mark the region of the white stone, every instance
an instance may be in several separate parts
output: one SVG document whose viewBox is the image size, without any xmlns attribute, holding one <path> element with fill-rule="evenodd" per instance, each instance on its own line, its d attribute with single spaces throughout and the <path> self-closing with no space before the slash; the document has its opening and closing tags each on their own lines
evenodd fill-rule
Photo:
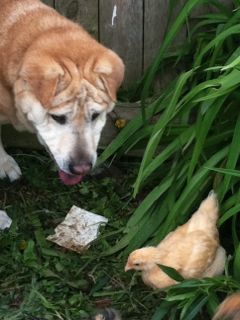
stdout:
<svg viewBox="0 0 240 320">
<path fill-rule="evenodd" d="M 11 226 L 12 220 L 7 214 L 5 211 L 1 211 L 0 209 L 0 230 L 3 230 L 9 228 Z"/>
<path fill-rule="evenodd" d="M 76 206 L 73 206 L 65 218 L 64 221 L 55 228 L 55 234 L 47 237 L 47 239 L 61 246 L 70 250 L 75 251 L 80 253 L 87 249 L 93 240 L 94 241 L 98 237 L 99 231 L 99 226 L 104 225 L 108 222 L 108 219 L 104 217 L 85 210 L 80 208 Z"/>
</svg>

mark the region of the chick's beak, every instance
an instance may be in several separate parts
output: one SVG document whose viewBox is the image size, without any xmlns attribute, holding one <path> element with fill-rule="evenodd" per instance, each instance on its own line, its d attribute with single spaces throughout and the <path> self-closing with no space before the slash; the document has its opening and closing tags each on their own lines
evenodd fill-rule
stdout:
<svg viewBox="0 0 240 320">
<path fill-rule="evenodd" d="M 128 262 L 125 266 L 125 270 L 124 268 L 125 272 L 126 272 L 132 269 L 131 265 L 129 265 Z"/>
</svg>

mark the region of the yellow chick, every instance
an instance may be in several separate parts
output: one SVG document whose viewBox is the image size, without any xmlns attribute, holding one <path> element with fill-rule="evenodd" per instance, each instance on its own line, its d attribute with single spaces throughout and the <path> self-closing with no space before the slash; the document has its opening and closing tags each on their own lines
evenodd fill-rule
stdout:
<svg viewBox="0 0 240 320">
<path fill-rule="evenodd" d="M 177 270 L 185 279 L 211 277 L 222 274 L 224 270 L 226 255 L 225 250 L 219 245 L 219 236 L 216 224 L 218 217 L 219 208 L 216 194 L 212 191 L 206 199 L 201 204 L 198 210 L 192 216 L 187 223 L 179 227 L 164 238 L 157 247 L 145 247 L 134 251 L 129 255 L 127 263 L 125 267 L 125 271 L 132 269 L 142 271 L 142 278 L 145 284 L 155 289 L 169 287 L 177 282 L 169 277 L 160 269 L 159 264 L 168 266 Z"/>
</svg>

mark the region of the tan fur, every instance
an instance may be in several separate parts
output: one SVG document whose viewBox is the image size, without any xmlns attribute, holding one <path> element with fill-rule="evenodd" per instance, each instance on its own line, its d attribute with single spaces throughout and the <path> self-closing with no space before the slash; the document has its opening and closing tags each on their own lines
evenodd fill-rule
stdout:
<svg viewBox="0 0 240 320">
<path fill-rule="evenodd" d="M 29 108 L 40 109 L 39 102 L 44 109 L 46 113 L 57 113 L 68 108 L 74 109 L 75 115 L 73 125 L 80 128 L 86 120 L 86 105 L 93 104 L 101 105 L 101 111 L 110 112 L 116 100 L 116 93 L 123 80 L 124 72 L 124 66 L 120 58 L 112 51 L 106 48 L 94 39 L 80 26 L 70 21 L 38 0 L 0 0 L 0 114 L 0 125 L 4 123 L 10 123 L 18 129 L 37 131 L 33 123 L 36 119 L 30 113 L 37 112 L 43 115 L 43 111 L 34 111 Z M 99 139 L 97 135 L 92 145 L 96 148 Z M 99 125 L 99 129 L 95 130 L 99 136 L 101 130 Z M 102 115 L 102 126 L 106 119 Z M 78 111 L 75 110 L 74 104 L 78 106 Z M 1 148 L 0 153 L 4 153 Z"/>
<path fill-rule="evenodd" d="M 94 86 L 100 87 L 99 83 L 102 80 L 103 89 L 107 89 L 109 96 L 112 100 L 116 100 L 116 92 L 122 81 L 124 68 L 120 60 L 115 54 L 98 43 L 86 32 L 78 25 L 71 22 L 37 0 L 1 0 L 0 23 L 1 48 L 0 53 L 0 81 L 1 91 L 6 90 L 5 96 L 1 96 L 1 101 L 0 112 L 5 113 L 10 113 L 6 110 L 13 107 L 12 100 L 9 104 L 2 100 L 10 100 L 11 90 L 19 76 L 30 82 L 34 93 L 40 98 L 43 93 L 45 88 L 51 85 L 45 97 L 42 97 L 43 102 L 48 102 L 47 106 L 51 108 L 51 100 L 56 92 L 55 90 L 60 77 L 69 71 L 69 77 L 73 76 L 74 83 L 75 87 L 71 93 L 73 97 L 77 90 L 76 86 L 80 87 L 81 80 L 84 79 Z M 79 79 L 75 79 L 75 77 L 68 68 L 66 59 L 74 63 L 79 72 Z M 39 60 L 41 61 L 41 70 L 38 64 Z M 69 96 L 64 99 L 72 97 Z"/>
<path fill-rule="evenodd" d="M 163 239 L 157 247 L 147 247 L 136 250 L 129 255 L 125 270 L 133 269 L 142 271 L 142 277 L 144 282 L 148 285 L 154 288 L 163 288 L 176 283 L 173 279 L 169 278 L 158 266 L 160 264 L 175 268 L 185 279 L 195 278 L 210 277 L 218 275 L 222 273 L 224 269 L 226 255 L 224 249 L 219 245 L 218 232 L 216 225 L 218 214 L 218 202 L 215 194 L 211 193 L 208 198 L 203 201 L 198 209 L 192 216 L 189 221 L 172 232 Z"/>
<path fill-rule="evenodd" d="M 231 320 L 240 320 L 240 293 L 235 293 L 237 294 L 234 294 L 225 299 L 221 305 L 220 305 L 218 310 L 214 317 L 213 316 L 213 320 L 224 320 L 222 319 Z"/>
</svg>

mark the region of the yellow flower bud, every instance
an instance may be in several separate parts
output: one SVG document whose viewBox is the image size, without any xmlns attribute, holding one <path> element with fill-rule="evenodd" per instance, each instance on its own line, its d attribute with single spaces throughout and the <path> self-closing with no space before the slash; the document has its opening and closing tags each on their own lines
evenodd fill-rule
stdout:
<svg viewBox="0 0 240 320">
<path fill-rule="evenodd" d="M 128 122 L 124 119 L 117 119 L 115 122 L 115 126 L 120 129 L 125 127 L 127 123 Z"/>
</svg>

